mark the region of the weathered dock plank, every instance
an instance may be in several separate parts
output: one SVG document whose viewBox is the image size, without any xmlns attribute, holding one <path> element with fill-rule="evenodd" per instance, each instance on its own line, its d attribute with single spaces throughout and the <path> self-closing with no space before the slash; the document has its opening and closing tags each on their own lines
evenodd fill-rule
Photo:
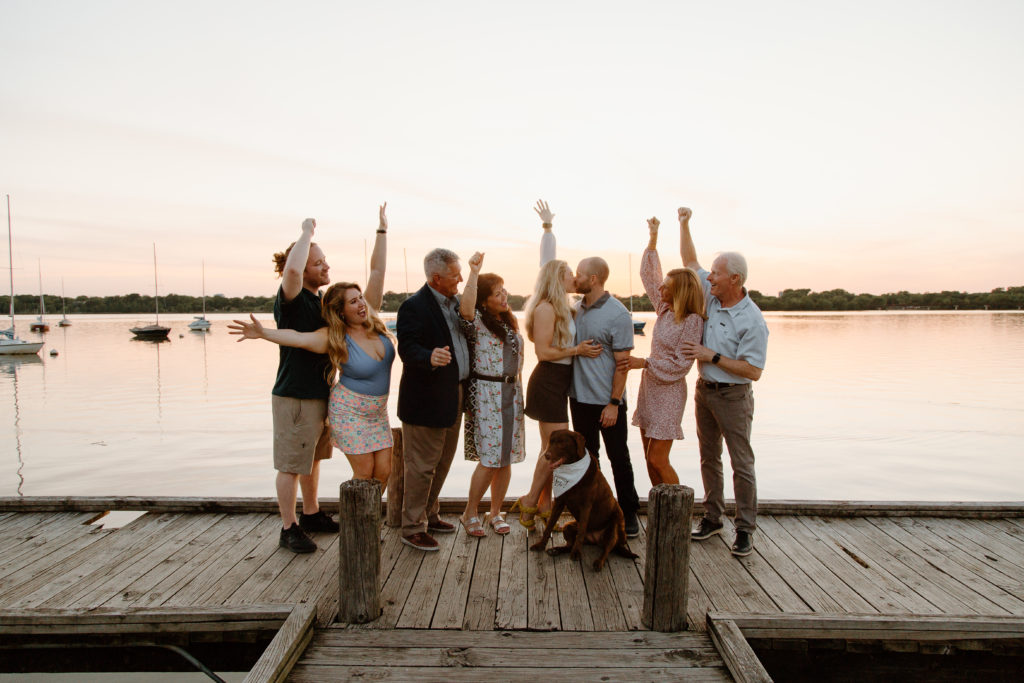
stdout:
<svg viewBox="0 0 1024 683">
<path fill-rule="evenodd" d="M 555 570 L 555 558 L 542 551 L 527 550 L 524 559 L 527 566 L 527 627 L 532 630 L 556 630 L 561 628 L 561 620 L 559 612 L 559 600 Z M 563 540 L 560 533 L 554 532 L 549 540 L 548 547 L 554 544 L 561 544 Z M 532 543 L 538 541 L 541 536 L 535 535 L 527 542 Z"/>
<path fill-rule="evenodd" d="M 501 629 L 526 629 L 528 622 L 528 566 L 527 561 L 528 545 L 531 541 L 529 531 L 520 524 L 517 515 L 509 518 L 512 529 L 503 541 L 499 572 L 494 628 Z"/>
<path fill-rule="evenodd" d="M 506 544 L 515 542 L 513 538 L 514 527 L 519 526 L 515 519 L 506 519 L 513 528 L 505 537 L 486 538 L 478 544 L 476 551 L 462 624 L 462 628 L 468 630 L 494 630 L 498 609 L 499 588 L 501 581 L 501 558 Z"/>
<path fill-rule="evenodd" d="M 803 612 L 809 609 L 805 602 L 789 585 L 779 573 L 765 558 L 761 551 L 761 539 L 758 535 L 755 544 L 755 555 L 740 560 L 741 566 L 749 572 L 750 576 L 761 588 L 779 610 L 786 612 Z M 723 519 L 724 526 L 723 531 L 728 537 L 735 536 L 735 527 L 733 521 L 729 519 Z"/>
<path fill-rule="evenodd" d="M 430 624 L 433 629 L 461 629 L 464 623 L 477 553 L 483 544 L 500 546 L 502 539 L 492 534 L 482 539 L 468 536 L 461 524 L 457 524 L 453 547 L 439 592 L 445 598 L 438 601 Z"/>
<path fill-rule="evenodd" d="M 443 584 L 458 533 L 435 534 L 439 548 L 434 552 L 425 552 L 409 548 L 409 550 L 424 555 L 403 610 L 397 624 L 398 628 L 420 628 L 425 629 L 430 627 L 440 595 L 440 589 Z M 453 519 L 445 519 L 453 524 L 458 522 Z"/>
</svg>

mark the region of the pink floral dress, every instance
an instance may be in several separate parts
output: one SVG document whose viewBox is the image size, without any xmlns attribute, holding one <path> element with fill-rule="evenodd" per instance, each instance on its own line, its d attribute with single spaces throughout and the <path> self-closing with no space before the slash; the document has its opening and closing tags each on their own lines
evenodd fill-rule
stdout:
<svg viewBox="0 0 1024 683">
<path fill-rule="evenodd" d="M 644 252 L 640 272 L 645 290 L 657 313 L 657 318 L 652 332 L 651 349 L 642 377 L 632 424 L 639 427 L 646 437 L 661 440 L 683 439 L 681 423 L 687 396 L 686 375 L 694 362 L 684 358 L 681 346 L 686 341 L 701 343 L 704 321 L 698 314 L 691 314 L 678 323 L 669 303 L 662 301 L 659 292 L 663 277 L 660 260 L 656 251 L 648 249 Z"/>
</svg>

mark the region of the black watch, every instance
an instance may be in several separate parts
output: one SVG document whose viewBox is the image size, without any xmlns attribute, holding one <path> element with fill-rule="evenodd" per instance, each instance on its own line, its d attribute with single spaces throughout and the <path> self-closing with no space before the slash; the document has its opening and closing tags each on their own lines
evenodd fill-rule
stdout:
<svg viewBox="0 0 1024 683">
<path fill-rule="evenodd" d="M 718 364 L 721 358 L 721 353 L 716 352 L 711 361 L 712 364 Z"/>
<path fill-rule="evenodd" d="M 610 405 L 618 406 L 622 405 L 622 403 L 621 399 L 612 397 L 609 401 Z"/>
</svg>

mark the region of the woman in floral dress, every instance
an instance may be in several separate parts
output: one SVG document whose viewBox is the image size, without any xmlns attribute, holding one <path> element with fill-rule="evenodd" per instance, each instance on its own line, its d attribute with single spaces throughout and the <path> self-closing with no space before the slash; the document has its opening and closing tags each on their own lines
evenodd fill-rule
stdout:
<svg viewBox="0 0 1024 683">
<path fill-rule="evenodd" d="M 491 487 L 490 524 L 497 534 L 506 534 L 511 530 L 500 510 L 509 484 L 512 464 L 525 459 L 524 428 L 524 404 L 521 374 L 523 363 L 523 338 L 519 333 L 516 319 L 509 309 L 502 278 L 494 274 L 480 274 L 484 254 L 476 253 L 468 262 L 470 269 L 460 304 L 461 324 L 471 350 L 471 375 L 465 396 L 464 451 L 466 459 L 479 461 L 471 479 L 466 508 L 460 519 L 468 535 L 478 537 L 486 534 L 477 513 L 485 489 Z"/>
<path fill-rule="evenodd" d="M 678 476 L 668 459 L 672 441 L 683 438 L 681 423 L 687 396 L 686 376 L 694 361 L 685 359 L 682 350 L 682 342 L 689 341 L 700 343 L 706 318 L 703 292 L 699 278 L 694 271 L 687 268 L 673 269 L 663 277 L 657 246 L 659 220 L 651 217 L 648 221 L 649 243 L 643 255 L 640 274 L 647 294 L 658 315 L 652 334 L 650 355 L 646 358 L 629 356 L 629 369 L 643 369 L 642 377 L 632 424 L 639 427 L 649 475 L 652 485 L 662 483 L 679 484 Z"/>
</svg>

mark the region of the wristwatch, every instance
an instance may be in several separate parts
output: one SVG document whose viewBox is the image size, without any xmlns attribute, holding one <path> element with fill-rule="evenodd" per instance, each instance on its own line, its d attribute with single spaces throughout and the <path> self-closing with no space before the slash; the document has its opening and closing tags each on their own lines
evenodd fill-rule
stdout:
<svg viewBox="0 0 1024 683">
<path fill-rule="evenodd" d="M 711 361 L 712 364 L 718 364 L 721 358 L 721 354 L 722 353 L 716 352 Z"/>
<path fill-rule="evenodd" d="M 622 403 L 621 399 L 612 397 L 609 401 L 609 404 L 616 406 L 618 406 L 622 405 Z"/>
</svg>

